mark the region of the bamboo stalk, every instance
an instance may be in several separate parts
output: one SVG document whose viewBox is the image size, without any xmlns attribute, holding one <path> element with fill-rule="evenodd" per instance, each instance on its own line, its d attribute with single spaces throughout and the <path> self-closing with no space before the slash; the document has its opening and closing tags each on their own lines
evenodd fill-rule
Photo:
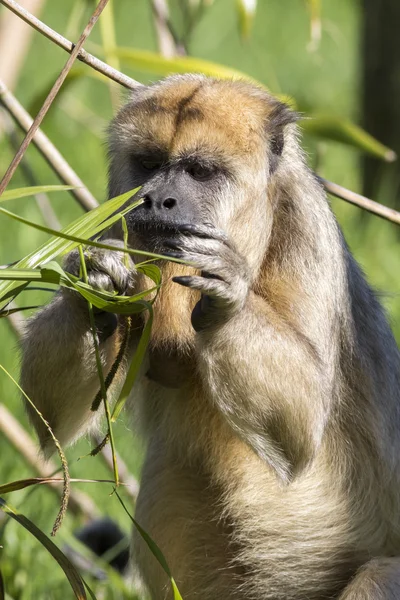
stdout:
<svg viewBox="0 0 400 600">
<path fill-rule="evenodd" d="M 327 192 L 347 202 L 357 206 L 375 215 L 399 225 L 400 225 L 400 212 L 379 203 L 359 194 L 349 190 L 335 183 L 328 181 L 321 177 L 317 177 L 322 184 Z"/>
<path fill-rule="evenodd" d="M 33 137 L 32 141 L 53 170 L 64 184 L 75 187 L 70 192 L 82 207 L 86 210 L 90 210 L 97 207 L 98 203 L 83 182 L 73 170 L 58 150 L 45 134 L 39 128 Z M 0 103 L 22 130 L 26 132 L 29 130 L 33 122 L 32 118 L 15 97 L 7 88 L 4 83 L 0 80 Z"/>
</svg>

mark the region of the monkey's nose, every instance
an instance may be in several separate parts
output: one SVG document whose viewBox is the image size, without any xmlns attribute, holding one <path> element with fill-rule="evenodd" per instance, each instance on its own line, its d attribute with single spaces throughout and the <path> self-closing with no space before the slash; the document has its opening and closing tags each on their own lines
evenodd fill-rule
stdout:
<svg viewBox="0 0 400 600">
<path fill-rule="evenodd" d="M 171 197 L 163 198 L 155 198 L 149 194 L 143 197 L 144 203 L 144 208 L 149 211 L 170 210 L 176 207 L 177 202 L 176 198 Z"/>
</svg>

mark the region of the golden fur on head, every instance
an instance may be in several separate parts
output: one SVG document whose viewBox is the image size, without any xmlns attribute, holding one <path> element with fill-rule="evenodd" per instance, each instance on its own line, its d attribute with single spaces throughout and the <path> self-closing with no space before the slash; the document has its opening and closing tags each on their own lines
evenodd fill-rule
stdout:
<svg viewBox="0 0 400 600">
<path fill-rule="evenodd" d="M 162 156 L 161 178 L 170 186 L 181 162 L 199 159 L 211 162 L 220 175 L 205 186 L 188 184 L 186 201 L 197 217 L 190 235 L 178 236 L 178 254 L 195 266 L 162 265 L 164 285 L 154 306 L 155 318 L 147 363 L 132 399 L 148 444 L 136 517 L 162 549 L 185 600 L 323 600 L 394 600 L 400 597 L 400 356 L 382 310 L 349 252 L 320 185 L 306 165 L 297 138 L 296 115 L 264 91 L 244 82 L 218 81 L 199 76 L 176 76 L 137 91 L 111 124 L 109 195 L 115 196 L 143 183 L 134 156 Z M 64 441 L 87 426 L 97 379 L 88 338 L 88 324 L 70 298 L 63 294 L 32 320 L 24 343 L 23 386 Z M 154 600 L 172 599 L 168 581 L 142 540 L 134 539 L 134 558 Z M 118 330 L 101 346 L 104 365 L 108 369 L 115 353 Z M 145 241 L 132 226 L 130 242 L 133 247 L 145 247 Z M 154 175 L 148 175 L 141 194 L 150 193 Z M 148 284 L 138 275 L 136 292 Z M 175 282 L 172 276 L 188 276 Z"/>
</svg>

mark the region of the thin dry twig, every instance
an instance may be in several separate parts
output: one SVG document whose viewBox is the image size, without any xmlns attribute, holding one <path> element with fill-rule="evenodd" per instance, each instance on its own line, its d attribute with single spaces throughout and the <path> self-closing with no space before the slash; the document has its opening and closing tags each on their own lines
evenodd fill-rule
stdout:
<svg viewBox="0 0 400 600">
<path fill-rule="evenodd" d="M 101 13 L 109 0 L 100 0 L 95 10 L 66 63 L 39 111 L 19 149 L 7 170 L 0 184 L 0 196 L 7 186 L 24 155 L 27 148 L 34 136 L 62 85 L 72 67 L 79 52 L 87 38 L 91 32 Z"/>
<path fill-rule="evenodd" d="M 400 225 L 400 212 L 379 203 L 359 194 L 349 190 L 335 183 L 329 181 L 319 176 L 318 178 L 327 192 L 347 202 L 357 206 L 375 215 L 399 225 Z"/>
<path fill-rule="evenodd" d="M 0 403 L 0 431 L 16 449 L 18 452 L 40 477 L 46 477 L 57 471 L 57 465 L 51 459 L 46 461 L 38 454 L 36 444 L 27 432 L 4 405 Z M 74 514 L 82 514 L 88 519 L 92 519 L 95 515 L 100 514 L 98 508 L 88 495 L 78 490 L 71 490 L 70 497 L 70 508 Z M 59 483 L 55 482 L 50 484 L 51 488 L 60 496 L 60 488 Z"/>
<path fill-rule="evenodd" d="M 82 207 L 86 210 L 90 210 L 97 207 L 98 203 L 92 194 L 88 190 L 83 182 L 73 170 L 58 150 L 45 134 L 38 128 L 32 141 L 34 144 L 63 183 L 74 187 L 70 192 Z M 31 126 L 33 122 L 32 118 L 0 79 L 0 103 L 23 131 L 27 132 Z"/>
<path fill-rule="evenodd" d="M 26 10 L 13 0 L 0 0 L 0 3 L 4 5 L 43 35 L 71 54 L 74 48 L 73 43 L 52 29 Z M 85 49 L 80 49 L 77 55 L 77 59 L 116 82 L 129 89 L 133 89 L 143 85 L 90 54 Z"/>
</svg>

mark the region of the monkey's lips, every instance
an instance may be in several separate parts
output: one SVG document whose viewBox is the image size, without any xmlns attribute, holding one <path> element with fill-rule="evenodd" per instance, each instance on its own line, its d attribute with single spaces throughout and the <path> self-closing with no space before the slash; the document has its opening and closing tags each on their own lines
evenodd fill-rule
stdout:
<svg viewBox="0 0 400 600">
<path fill-rule="evenodd" d="M 179 224 L 165 223 L 153 221 L 145 221 L 133 220 L 128 223 L 129 232 L 133 238 L 130 244 L 133 247 L 142 250 L 161 254 L 169 249 L 164 245 L 164 241 L 179 237 L 181 234 L 179 230 Z"/>
</svg>

